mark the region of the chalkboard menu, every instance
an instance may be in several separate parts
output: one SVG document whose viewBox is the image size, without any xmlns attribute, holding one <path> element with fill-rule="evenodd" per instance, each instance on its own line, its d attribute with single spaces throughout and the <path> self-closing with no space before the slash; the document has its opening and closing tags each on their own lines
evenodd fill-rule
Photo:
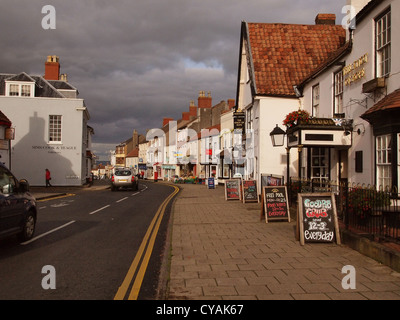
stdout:
<svg viewBox="0 0 400 320">
<path fill-rule="evenodd" d="M 259 202 L 258 197 L 257 189 L 257 185 L 255 180 L 244 180 L 243 179 L 242 184 L 243 203 L 248 202 Z"/>
<path fill-rule="evenodd" d="M 215 189 L 215 178 L 211 177 L 209 177 L 207 183 L 208 181 L 207 185 L 208 189 Z"/>
<path fill-rule="evenodd" d="M 336 240 L 336 244 L 340 244 L 340 236 L 339 232 L 336 207 L 334 195 L 333 193 L 298 193 L 298 200 L 299 205 L 298 216 L 298 223 L 300 240 L 301 246 L 306 242 L 326 242 L 330 243 Z"/>
<path fill-rule="evenodd" d="M 288 202 L 287 191 L 286 186 L 268 186 L 263 188 L 263 200 L 265 215 L 266 222 L 268 223 L 269 220 L 288 220 L 290 223 L 290 218 Z"/>
<path fill-rule="evenodd" d="M 234 179 L 230 180 L 226 180 L 225 183 L 225 200 L 240 200 L 240 179 Z"/>
</svg>

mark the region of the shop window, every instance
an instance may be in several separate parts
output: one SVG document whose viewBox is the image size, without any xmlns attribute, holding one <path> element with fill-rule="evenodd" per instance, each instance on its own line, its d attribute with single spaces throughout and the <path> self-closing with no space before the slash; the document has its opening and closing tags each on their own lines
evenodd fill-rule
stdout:
<svg viewBox="0 0 400 320">
<path fill-rule="evenodd" d="M 329 179 L 329 148 L 311 148 L 311 178 L 313 185 L 322 187 Z"/>
<path fill-rule="evenodd" d="M 398 134 L 397 137 L 397 146 L 398 150 L 397 159 L 397 173 L 398 179 L 397 186 L 399 189 L 400 185 L 400 134 Z"/>
<path fill-rule="evenodd" d="M 392 169 L 391 165 L 392 151 L 392 142 L 391 135 L 384 135 L 376 137 L 376 161 L 377 183 L 377 188 L 391 188 L 392 184 L 392 177 L 391 173 Z"/>
</svg>

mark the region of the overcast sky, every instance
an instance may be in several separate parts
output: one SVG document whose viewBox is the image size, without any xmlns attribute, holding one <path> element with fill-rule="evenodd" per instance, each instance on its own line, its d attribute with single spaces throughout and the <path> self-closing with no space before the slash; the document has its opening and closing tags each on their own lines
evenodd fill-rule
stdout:
<svg viewBox="0 0 400 320">
<path fill-rule="evenodd" d="M 313 24 L 317 13 L 336 13 L 338 25 L 344 16 L 341 11 L 347 0 L 155 0 L 45 0 L 0 0 L 0 73 L 17 73 L 24 72 L 34 75 L 43 75 L 47 55 L 56 55 L 60 57 L 61 73 L 67 73 L 69 83 L 79 90 L 79 97 L 84 99 L 91 117 L 89 123 L 95 130 L 93 150 L 103 160 L 109 160 L 105 152 L 131 137 L 134 128 L 144 135 L 148 129 L 161 127 L 163 117 L 181 118 L 181 114 L 189 109 L 190 100 L 195 100 L 196 104 L 199 90 L 211 91 L 214 105 L 223 100 L 236 99 L 236 87 L 241 21 L 275 23 Z M 42 29 L 42 20 L 48 15 L 41 13 L 44 5 L 53 5 L 56 11 L 56 29 Z"/>
</svg>

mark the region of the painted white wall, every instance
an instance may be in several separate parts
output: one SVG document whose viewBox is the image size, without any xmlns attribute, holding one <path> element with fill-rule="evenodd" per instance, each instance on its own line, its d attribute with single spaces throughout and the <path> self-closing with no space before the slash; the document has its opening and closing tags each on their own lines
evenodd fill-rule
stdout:
<svg viewBox="0 0 400 320">
<path fill-rule="evenodd" d="M 3 112 L 9 117 L 15 129 L 15 138 L 12 142 L 12 150 L 11 154 L 12 170 L 17 177 L 27 179 L 31 185 L 45 185 L 45 169 L 47 168 L 51 171 L 52 177 L 51 184 L 56 185 L 80 185 L 85 181 L 86 163 L 86 146 L 83 142 L 86 136 L 84 129 L 86 125 L 84 104 L 82 99 L 30 98 L 1 96 L 0 101 Z M 53 143 L 48 141 L 49 115 L 62 115 L 62 143 Z"/>
<path fill-rule="evenodd" d="M 295 98 L 261 97 L 257 97 L 256 102 L 253 107 L 254 109 L 254 145 L 255 169 L 258 182 L 261 183 L 261 174 L 272 174 L 285 176 L 286 182 L 286 159 L 287 155 L 286 148 L 286 141 L 283 147 L 273 147 L 270 136 L 270 132 L 274 129 L 277 124 L 285 131 L 286 127 L 282 123 L 288 113 L 299 109 L 299 100 Z M 290 176 L 297 176 L 297 149 L 292 147 L 290 158 Z"/>
<path fill-rule="evenodd" d="M 347 67 L 367 53 L 368 61 L 361 66 L 365 71 L 365 77 L 344 86 L 343 102 L 346 118 L 354 120 L 353 126 L 355 131 L 360 128 L 362 134 L 353 131 L 352 138 L 352 146 L 348 152 L 348 176 L 349 182 L 375 185 L 375 137 L 373 136 L 372 127 L 370 124 L 359 117 L 383 97 L 376 97 L 372 94 L 362 94 L 362 88 L 363 84 L 376 77 L 375 70 L 375 17 L 384 11 L 390 4 L 392 15 L 392 27 L 391 50 L 392 55 L 391 66 L 391 72 L 389 76 L 386 80 L 387 88 L 387 95 L 400 87 L 400 60 L 395 58 L 400 49 L 400 38 L 396 37 L 396 33 L 400 28 L 400 19 L 397 18 L 397 12 L 400 12 L 400 0 L 394 0 L 390 1 L 385 1 L 372 11 L 368 17 L 356 25 L 353 35 L 353 45 L 352 52 L 343 59 Z M 333 117 L 333 111 L 334 91 L 333 87 L 334 81 L 334 73 L 339 70 L 339 66 L 334 66 L 308 83 L 304 89 L 303 94 L 302 103 L 307 111 L 311 112 L 312 98 L 312 87 L 319 82 L 320 85 L 320 117 Z M 363 151 L 363 172 L 359 173 L 355 172 L 355 151 Z M 332 168 L 331 175 L 332 179 L 337 179 L 338 166 L 334 166 L 337 160 L 336 156 L 332 151 Z"/>
</svg>

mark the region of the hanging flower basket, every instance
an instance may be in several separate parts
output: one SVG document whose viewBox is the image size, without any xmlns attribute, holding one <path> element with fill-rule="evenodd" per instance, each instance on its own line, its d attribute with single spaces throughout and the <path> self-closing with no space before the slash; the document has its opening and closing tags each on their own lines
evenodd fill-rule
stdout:
<svg viewBox="0 0 400 320">
<path fill-rule="evenodd" d="M 283 123 L 288 128 L 290 128 L 298 124 L 299 124 L 300 119 L 302 123 L 307 123 L 310 117 L 310 115 L 307 111 L 303 110 L 297 110 L 299 111 L 294 111 L 288 114 L 284 120 Z"/>
</svg>

